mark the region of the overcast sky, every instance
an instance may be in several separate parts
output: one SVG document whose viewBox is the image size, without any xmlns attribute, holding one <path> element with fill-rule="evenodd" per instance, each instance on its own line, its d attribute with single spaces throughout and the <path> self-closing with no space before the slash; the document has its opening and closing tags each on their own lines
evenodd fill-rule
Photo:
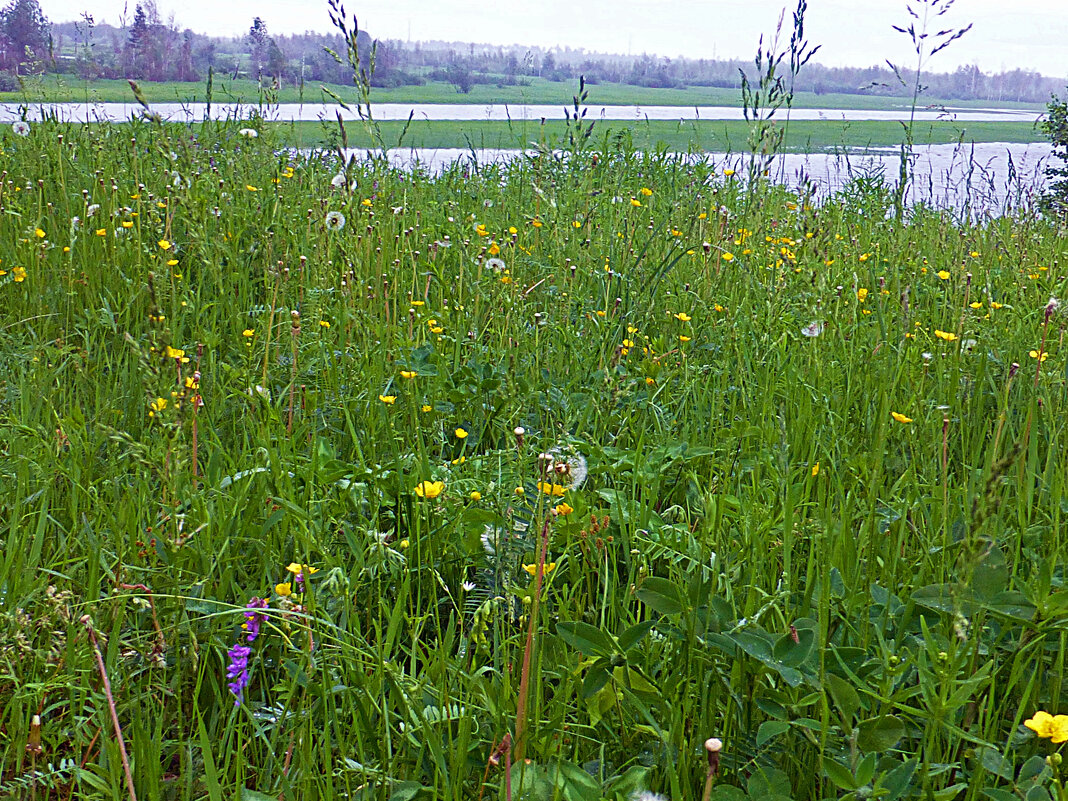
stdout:
<svg viewBox="0 0 1068 801">
<path fill-rule="evenodd" d="M 784 0 L 372 0 L 368 2 L 348 1 L 347 11 L 357 13 L 361 27 L 379 39 L 444 40 L 500 44 L 558 45 L 595 51 L 692 57 L 752 58 L 759 34 L 774 31 Z M 1025 68 L 1068 80 L 1068 52 L 1063 39 L 1068 30 L 1068 0 L 958 0 L 947 15 L 937 21 L 931 31 L 975 23 L 972 31 L 936 56 L 929 66 L 933 71 L 951 71 L 961 64 L 977 64 L 985 71 Z M 815 60 L 834 66 L 871 66 L 888 58 L 903 65 L 915 64 L 910 42 L 890 25 L 908 26 L 904 0 L 810 0 L 806 29 L 810 42 L 823 45 Z M 203 33 L 232 34 L 246 31 L 255 15 L 263 16 L 271 32 L 282 33 L 330 29 L 326 0 L 308 2 L 289 0 L 156 0 L 163 19 L 173 14 L 178 25 Z M 118 25 L 124 9 L 131 18 L 135 0 L 39 0 L 47 16 L 54 21 L 72 20 L 87 10 L 98 20 Z"/>
</svg>

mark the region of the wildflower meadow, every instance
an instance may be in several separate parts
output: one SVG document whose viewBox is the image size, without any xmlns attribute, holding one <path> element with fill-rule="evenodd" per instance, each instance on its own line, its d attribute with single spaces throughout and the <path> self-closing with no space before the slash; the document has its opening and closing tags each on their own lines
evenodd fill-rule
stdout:
<svg viewBox="0 0 1068 801">
<path fill-rule="evenodd" d="M 1068 243 L 1063 225 L 1028 209 L 986 215 L 903 203 L 891 180 L 874 175 L 821 195 L 688 155 L 632 148 L 624 135 L 585 133 L 497 164 L 463 160 L 435 171 L 333 148 L 301 152 L 287 146 L 284 127 L 255 116 L 195 124 L 18 122 L 0 135 L 0 797 L 27 799 L 452 799 L 773 801 L 779 799 L 1064 799 L 1068 630 L 1065 297 Z"/>
</svg>

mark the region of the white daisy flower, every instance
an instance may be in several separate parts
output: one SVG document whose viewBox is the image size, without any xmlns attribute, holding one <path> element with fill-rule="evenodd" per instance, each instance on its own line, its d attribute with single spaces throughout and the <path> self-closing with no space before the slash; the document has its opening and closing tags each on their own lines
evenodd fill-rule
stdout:
<svg viewBox="0 0 1068 801">
<path fill-rule="evenodd" d="M 25 137 L 29 135 L 30 131 L 30 125 L 26 122 L 22 120 L 12 123 L 12 130 L 16 135 Z"/>
<path fill-rule="evenodd" d="M 331 231 L 339 231 L 343 229 L 346 223 L 346 219 L 342 213 L 337 211 L 332 211 L 327 213 L 324 222 L 327 229 Z"/>
</svg>

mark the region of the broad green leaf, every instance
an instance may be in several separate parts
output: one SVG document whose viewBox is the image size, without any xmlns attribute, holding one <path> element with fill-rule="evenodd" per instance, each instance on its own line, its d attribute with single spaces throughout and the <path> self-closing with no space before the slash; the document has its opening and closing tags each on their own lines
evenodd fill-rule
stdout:
<svg viewBox="0 0 1068 801">
<path fill-rule="evenodd" d="M 600 656 L 607 657 L 613 655 L 616 651 L 615 643 L 610 635 L 591 625 L 580 621 L 562 622 L 557 625 L 557 634 L 564 642 L 588 656 Z"/>
<path fill-rule="evenodd" d="M 622 633 L 618 638 L 618 643 L 621 650 L 625 652 L 629 652 L 633 648 L 638 645 L 655 625 L 653 621 L 644 621 L 633 626 Z"/>
<path fill-rule="evenodd" d="M 790 727 L 789 723 L 774 720 L 763 722 L 757 730 L 756 739 L 756 745 L 761 748 L 767 741 L 776 737 L 788 731 Z"/>
<path fill-rule="evenodd" d="M 825 757 L 823 761 L 823 769 L 828 778 L 837 786 L 841 789 L 849 791 L 855 790 L 859 787 L 852 773 L 848 768 L 833 760 Z"/>
<path fill-rule="evenodd" d="M 678 587 L 669 580 L 657 577 L 650 577 L 645 579 L 635 593 L 639 600 L 655 611 L 665 615 L 672 615 L 681 613 L 685 607 L 684 599 Z"/>
<path fill-rule="evenodd" d="M 895 716 L 888 715 L 882 717 L 865 721 L 859 724 L 858 747 L 863 751 L 881 753 L 892 749 L 905 734 L 905 728 L 903 722 Z"/>
<path fill-rule="evenodd" d="M 837 675 L 828 672 L 824 677 L 824 684 L 847 726 L 851 729 L 853 720 L 861 708 L 861 699 L 851 683 Z"/>
</svg>

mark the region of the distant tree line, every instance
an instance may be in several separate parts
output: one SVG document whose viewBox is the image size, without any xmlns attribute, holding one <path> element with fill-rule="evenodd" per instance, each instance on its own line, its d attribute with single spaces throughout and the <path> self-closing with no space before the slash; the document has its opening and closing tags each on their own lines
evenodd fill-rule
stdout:
<svg viewBox="0 0 1068 801">
<path fill-rule="evenodd" d="M 131 18 L 119 20 L 119 25 L 99 24 L 87 13 L 79 21 L 51 24 L 45 17 L 37 0 L 13 0 L 0 11 L 0 89 L 17 88 L 16 74 L 51 72 L 74 74 L 84 78 L 131 78 L 150 81 L 202 81 L 210 67 L 217 73 L 291 85 L 301 82 L 350 83 L 352 69 L 334 56 L 346 47 L 339 35 L 310 32 L 274 36 L 263 19 L 255 16 L 245 36 L 209 37 L 178 26 L 172 16 L 163 21 L 154 0 L 136 3 Z M 613 55 L 566 48 L 551 49 L 438 42 L 409 43 L 387 40 L 378 42 L 373 84 L 382 88 L 444 80 L 465 94 L 477 85 L 522 85 L 537 77 L 553 81 L 573 80 L 584 74 L 588 85 L 606 82 L 661 88 L 714 87 L 737 89 L 740 85 L 740 70 L 751 70 L 752 64 L 737 60 L 667 58 L 648 55 Z M 1065 85 L 1065 78 L 1051 78 L 1023 69 L 987 74 L 973 66 L 962 66 L 953 72 L 925 74 L 926 95 L 949 99 L 1044 102 Z M 839 93 L 909 97 L 911 93 L 886 66 L 847 68 L 809 64 L 799 77 L 794 89 L 818 94 Z M 371 38 L 361 31 L 361 59 L 370 59 Z"/>
</svg>

